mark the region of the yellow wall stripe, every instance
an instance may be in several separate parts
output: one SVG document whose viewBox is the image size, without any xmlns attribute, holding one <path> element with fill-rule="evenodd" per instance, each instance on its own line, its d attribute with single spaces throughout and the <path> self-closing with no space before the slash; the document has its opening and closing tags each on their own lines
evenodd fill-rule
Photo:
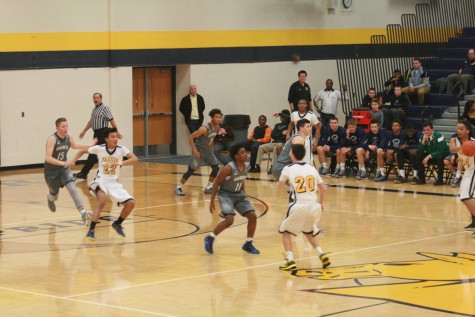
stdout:
<svg viewBox="0 0 475 317">
<path fill-rule="evenodd" d="M 262 30 L 196 31 L 168 31 L 146 32 L 82 32 L 60 33 L 0 33 L 0 52 L 56 51 L 83 50 L 152 49 L 235 47 L 295 46 L 304 45 L 364 44 L 369 44 L 371 35 L 378 34 L 385 34 L 385 28 L 381 29 L 337 29 L 299 30 Z"/>
</svg>

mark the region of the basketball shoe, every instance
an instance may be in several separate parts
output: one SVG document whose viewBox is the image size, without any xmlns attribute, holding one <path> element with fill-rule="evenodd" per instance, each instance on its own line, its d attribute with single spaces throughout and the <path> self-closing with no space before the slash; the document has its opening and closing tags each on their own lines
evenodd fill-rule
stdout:
<svg viewBox="0 0 475 317">
<path fill-rule="evenodd" d="M 205 250 L 207 252 L 211 254 L 213 254 L 213 243 L 215 238 L 212 237 L 208 235 L 204 238 Z"/>
<path fill-rule="evenodd" d="M 324 253 L 319 256 L 319 257 L 322 263 L 322 267 L 325 268 L 329 267 L 331 263 L 327 254 L 325 253 Z"/>
<path fill-rule="evenodd" d="M 243 250 L 251 254 L 260 254 L 260 251 L 255 248 L 252 243 L 252 241 L 246 241 L 242 247 L 242 251 Z"/>
<path fill-rule="evenodd" d="M 286 263 L 280 266 L 279 267 L 280 270 L 289 271 L 287 270 L 292 270 L 297 268 L 295 261 L 287 261 Z"/>
<path fill-rule="evenodd" d="M 113 228 L 117 233 L 119 235 L 123 237 L 125 237 L 125 234 L 121 225 L 115 222 L 113 222 L 111 226 L 113 227 Z"/>
<path fill-rule="evenodd" d="M 91 241 L 95 241 L 95 237 L 94 232 L 93 230 L 89 230 L 87 233 L 86 238 L 87 236 L 87 240 Z"/>
</svg>

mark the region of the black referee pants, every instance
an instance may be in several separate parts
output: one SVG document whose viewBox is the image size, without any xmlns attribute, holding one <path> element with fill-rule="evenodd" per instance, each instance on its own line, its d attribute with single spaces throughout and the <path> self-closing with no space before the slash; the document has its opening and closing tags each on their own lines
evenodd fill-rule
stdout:
<svg viewBox="0 0 475 317">
<path fill-rule="evenodd" d="M 82 174 L 87 175 L 97 161 L 97 156 L 94 154 L 89 154 L 86 161 L 85 165 L 83 167 L 80 172 Z M 107 143 L 105 141 L 105 132 L 107 128 L 104 128 L 100 129 L 94 130 L 94 138 L 98 138 L 98 142 L 97 145 L 103 144 Z"/>
</svg>

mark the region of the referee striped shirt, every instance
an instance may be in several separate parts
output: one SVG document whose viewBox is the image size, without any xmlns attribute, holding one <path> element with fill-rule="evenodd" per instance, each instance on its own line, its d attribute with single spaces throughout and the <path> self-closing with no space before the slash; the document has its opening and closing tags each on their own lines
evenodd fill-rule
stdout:
<svg viewBox="0 0 475 317">
<path fill-rule="evenodd" d="M 112 114 L 110 110 L 106 105 L 102 104 L 100 105 L 95 107 L 92 112 L 91 118 L 92 128 L 94 131 L 100 129 L 107 128 L 108 126 L 108 122 L 112 120 L 113 118 Z"/>
</svg>

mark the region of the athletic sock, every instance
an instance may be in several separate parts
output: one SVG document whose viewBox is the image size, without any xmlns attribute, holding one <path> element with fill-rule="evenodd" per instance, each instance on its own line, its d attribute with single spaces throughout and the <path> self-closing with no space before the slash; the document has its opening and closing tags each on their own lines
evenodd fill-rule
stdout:
<svg viewBox="0 0 475 317">
<path fill-rule="evenodd" d="M 97 223 L 98 222 L 91 221 L 90 228 L 91 232 L 92 231 L 94 230 Z"/>
<path fill-rule="evenodd" d="M 211 189 L 213 187 L 213 183 L 212 182 L 208 182 L 207 186 L 206 184 L 206 189 Z"/>
<path fill-rule="evenodd" d="M 292 251 L 287 251 L 286 254 L 286 258 L 288 261 L 292 261 L 294 260 Z"/>
<path fill-rule="evenodd" d="M 177 186 L 177 189 L 181 189 L 183 186 L 180 182 Z"/>
<path fill-rule="evenodd" d="M 329 165 L 325 162 L 326 163 L 322 163 L 322 167 L 324 168 L 327 168 L 328 166 Z"/>
<path fill-rule="evenodd" d="M 454 177 L 459 178 L 461 177 L 461 171 L 458 171 L 457 169 L 456 174 L 456 176 Z"/>
<path fill-rule="evenodd" d="M 405 170 L 403 169 L 401 170 L 399 170 L 399 175 L 404 178 L 405 178 Z"/>
<path fill-rule="evenodd" d="M 120 217 L 115 221 L 115 222 L 120 225 L 122 224 L 125 219 L 124 219 Z"/>
<path fill-rule="evenodd" d="M 216 234 L 215 236 L 214 232 L 212 232 L 208 235 L 212 237 L 212 238 L 216 238 Z"/>
<path fill-rule="evenodd" d="M 248 242 L 252 242 L 253 240 L 253 238 L 251 237 L 247 237 L 246 241 Z"/>
<path fill-rule="evenodd" d="M 413 176 L 416 177 L 417 177 L 418 173 L 418 171 L 416 170 L 413 171 Z"/>
<path fill-rule="evenodd" d="M 324 253 L 322 248 L 321 247 L 317 247 L 316 250 L 319 255 L 323 254 Z"/>
</svg>

